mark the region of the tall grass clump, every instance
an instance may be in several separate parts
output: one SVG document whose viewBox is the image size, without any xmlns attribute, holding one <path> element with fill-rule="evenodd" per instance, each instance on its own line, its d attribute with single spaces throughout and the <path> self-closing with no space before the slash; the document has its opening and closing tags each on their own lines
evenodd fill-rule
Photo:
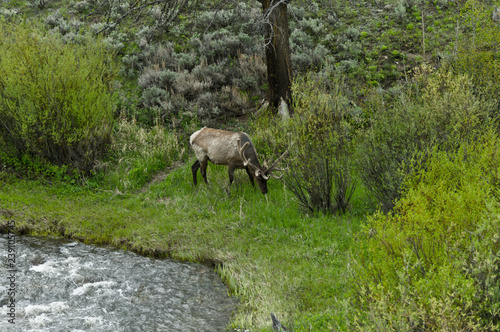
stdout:
<svg viewBox="0 0 500 332">
<path fill-rule="evenodd" d="M 111 87 L 115 76 L 115 69 L 112 56 L 100 42 L 89 38 L 85 42 L 78 44 L 66 43 L 59 37 L 28 25 L 0 22 L 0 133 L 5 145 L 5 149 L 0 156 L 7 164 L 22 160 L 40 160 L 44 163 L 69 167 L 76 172 L 89 173 L 108 148 L 113 125 L 114 99 Z"/>
<path fill-rule="evenodd" d="M 500 175 L 500 139 L 494 130 L 489 130 L 475 141 L 465 142 L 455 151 L 448 152 L 431 149 L 426 158 L 415 158 L 411 165 L 412 175 L 403 182 L 404 193 L 390 214 L 378 213 L 370 217 L 358 240 L 355 269 L 356 298 L 358 326 L 362 331 L 497 331 L 500 327 L 500 207 L 499 203 Z"/>
<path fill-rule="evenodd" d="M 470 77 L 466 75 L 455 75 L 450 72 L 442 71 L 431 73 L 422 70 L 415 75 L 415 84 L 411 89 L 401 95 L 393 105 L 379 108 L 373 115 L 365 129 L 361 131 L 356 160 L 358 171 L 364 184 L 375 196 L 384 210 L 388 211 L 393 208 L 395 201 L 401 196 L 401 185 L 408 172 L 407 166 L 415 153 L 435 146 L 439 149 L 449 151 L 456 149 L 463 140 L 472 139 L 479 128 L 488 122 L 488 116 L 494 104 L 475 94 L 473 85 Z"/>
<path fill-rule="evenodd" d="M 133 120 L 129 121 L 125 117 L 121 117 L 114 130 L 109 154 L 111 159 L 104 164 L 100 164 L 101 168 L 105 171 L 102 180 L 104 185 L 109 188 L 124 193 L 131 190 L 136 190 L 152 179 L 154 175 L 177 162 L 181 161 L 185 152 L 185 148 L 182 144 L 182 140 L 176 133 L 167 131 L 162 125 L 156 125 L 150 128 L 146 128 L 142 127 Z"/>
</svg>

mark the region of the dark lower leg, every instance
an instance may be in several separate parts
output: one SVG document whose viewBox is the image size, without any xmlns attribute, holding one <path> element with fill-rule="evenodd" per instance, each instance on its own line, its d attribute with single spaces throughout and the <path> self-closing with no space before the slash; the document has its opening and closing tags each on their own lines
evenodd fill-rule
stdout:
<svg viewBox="0 0 500 332">
<path fill-rule="evenodd" d="M 205 183 L 208 183 L 207 178 L 207 173 L 206 175 L 207 169 L 207 161 L 204 161 L 200 162 L 201 169 L 201 173 L 204 179 Z"/>
<path fill-rule="evenodd" d="M 191 168 L 192 170 L 193 178 L 193 182 L 196 187 L 197 183 L 197 172 L 200 167 L 200 163 L 199 160 L 196 160 L 194 164 L 193 164 Z"/>
<path fill-rule="evenodd" d="M 252 184 L 252 186 L 255 186 L 254 181 L 253 175 L 252 174 L 248 168 L 245 168 L 246 171 Z"/>
</svg>

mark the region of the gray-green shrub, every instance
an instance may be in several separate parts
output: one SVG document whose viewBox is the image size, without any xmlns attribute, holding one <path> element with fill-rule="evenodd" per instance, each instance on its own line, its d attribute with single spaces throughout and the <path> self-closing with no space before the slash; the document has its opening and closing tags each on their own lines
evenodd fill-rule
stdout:
<svg viewBox="0 0 500 332">
<path fill-rule="evenodd" d="M 142 108 L 148 110 L 149 115 L 134 114 L 135 117 L 148 124 L 152 124 L 156 119 L 158 115 L 168 123 L 174 118 L 192 118 L 195 114 L 201 122 L 208 125 L 221 116 L 228 116 L 232 114 L 241 114 L 243 110 L 253 108 L 254 105 L 250 98 L 245 97 L 245 103 L 241 102 L 240 97 L 249 95 L 262 94 L 261 88 L 264 84 L 266 77 L 266 68 L 261 54 L 254 54 L 248 55 L 236 52 L 234 60 L 226 58 L 215 62 L 205 56 L 198 57 L 194 51 L 190 53 L 176 53 L 172 44 L 166 44 L 155 49 L 149 56 L 144 57 L 142 63 L 138 66 L 144 66 L 138 78 L 140 90 L 140 101 Z M 127 64 L 139 60 L 126 57 Z M 239 89 L 240 93 L 235 93 L 234 87 Z M 232 97 L 236 97 L 235 102 L 230 102 Z M 197 38 L 193 38 L 191 42 L 196 43 Z"/>
<path fill-rule="evenodd" d="M 99 41 L 89 39 L 83 44 L 65 43 L 60 37 L 26 25 L 18 25 L 0 22 L 0 134 L 8 148 L 2 158 L 17 159 L 28 156 L 41 159 L 56 165 L 66 165 L 83 172 L 89 172 L 107 149 L 113 124 L 114 100 L 111 88 L 115 73 L 112 56 Z"/>
</svg>

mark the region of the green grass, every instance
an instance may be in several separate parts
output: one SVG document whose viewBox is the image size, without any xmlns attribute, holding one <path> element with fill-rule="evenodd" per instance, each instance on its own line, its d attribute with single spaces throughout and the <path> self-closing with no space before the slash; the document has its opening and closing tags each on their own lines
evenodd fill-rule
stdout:
<svg viewBox="0 0 500 332">
<path fill-rule="evenodd" d="M 233 295 L 241 301 L 233 317 L 232 326 L 265 330 L 271 327 L 270 313 L 274 312 L 282 322 L 296 331 L 335 329 L 348 330 L 349 300 L 349 250 L 353 238 L 364 218 L 363 214 L 350 214 L 343 216 L 310 216 L 299 210 L 294 198 L 281 181 L 270 181 L 268 198 L 251 186 L 244 171 L 235 172 L 235 181 L 228 191 L 227 184 L 227 172 L 225 167 L 210 165 L 208 171 L 209 187 L 203 183 L 195 189 L 192 184 L 190 164 L 174 170 L 162 181 L 158 181 L 136 191 L 123 194 L 112 190 L 93 191 L 61 183 L 43 184 L 39 181 L 19 180 L 6 173 L 0 173 L 0 221 L 4 228 L 8 220 L 15 220 L 17 232 L 27 234 L 64 236 L 95 244 L 106 243 L 148 255 L 213 264 Z M 352 205 L 363 206 L 361 192 Z"/>
</svg>

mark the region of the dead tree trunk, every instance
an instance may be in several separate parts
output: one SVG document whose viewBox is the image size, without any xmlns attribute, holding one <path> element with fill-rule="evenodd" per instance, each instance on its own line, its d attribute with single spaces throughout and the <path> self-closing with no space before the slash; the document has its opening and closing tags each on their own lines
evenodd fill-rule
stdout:
<svg viewBox="0 0 500 332">
<path fill-rule="evenodd" d="M 280 104 L 281 98 L 290 106 L 292 101 L 291 90 L 291 63 L 289 41 L 289 33 L 287 7 L 290 0 L 257 0 L 262 4 L 266 27 L 265 44 L 267 68 L 268 92 L 267 98 L 270 106 L 276 111 Z"/>
</svg>

